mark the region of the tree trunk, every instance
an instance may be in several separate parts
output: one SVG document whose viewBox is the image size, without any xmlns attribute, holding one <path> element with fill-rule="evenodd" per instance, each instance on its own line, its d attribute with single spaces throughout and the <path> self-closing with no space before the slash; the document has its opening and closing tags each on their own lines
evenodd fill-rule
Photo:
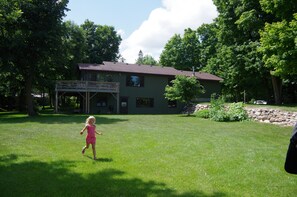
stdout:
<svg viewBox="0 0 297 197">
<path fill-rule="evenodd" d="M 272 79 L 272 82 L 274 94 L 275 104 L 279 105 L 281 104 L 282 92 L 282 79 L 279 77 L 271 75 Z"/>
<path fill-rule="evenodd" d="M 29 116 L 33 116 L 37 115 L 36 110 L 35 112 L 34 107 L 33 98 L 31 94 L 32 92 L 32 84 L 33 78 L 32 74 L 28 73 L 27 72 L 27 76 L 25 80 L 25 84 L 26 100 L 27 108 L 27 112 Z"/>
</svg>

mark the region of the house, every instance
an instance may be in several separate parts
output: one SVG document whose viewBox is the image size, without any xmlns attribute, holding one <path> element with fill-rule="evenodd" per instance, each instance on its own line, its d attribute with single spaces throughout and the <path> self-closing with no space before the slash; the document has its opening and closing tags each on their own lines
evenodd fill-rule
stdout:
<svg viewBox="0 0 297 197">
<path fill-rule="evenodd" d="M 220 82 L 222 79 L 214 75 L 202 72 L 181 71 L 171 67 L 167 67 L 144 65 L 132 64 L 116 62 L 104 62 L 101 64 L 78 64 L 78 68 L 80 73 L 80 80 L 76 81 L 57 81 L 56 86 L 56 111 L 58 111 L 58 104 L 59 96 L 69 93 L 74 94 L 80 98 L 81 112 L 96 114 L 100 113 L 141 114 L 163 114 L 180 113 L 184 106 L 182 103 L 166 100 L 164 96 L 165 90 L 165 86 L 178 75 L 195 76 L 204 87 L 206 92 L 200 96 L 199 101 L 209 101 L 211 94 L 220 92 Z"/>
</svg>

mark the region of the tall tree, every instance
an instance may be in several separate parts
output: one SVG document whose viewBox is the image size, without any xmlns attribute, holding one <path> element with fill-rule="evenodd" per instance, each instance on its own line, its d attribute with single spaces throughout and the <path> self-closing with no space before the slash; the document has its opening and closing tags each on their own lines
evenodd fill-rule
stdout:
<svg viewBox="0 0 297 197">
<path fill-rule="evenodd" d="M 120 35 L 118 35 L 114 28 L 115 27 L 104 25 L 105 26 L 93 24 L 95 23 L 94 22 L 87 20 L 81 26 L 85 32 L 86 36 L 87 47 L 86 52 L 86 57 L 83 62 L 92 63 L 101 63 L 104 61 L 116 61 L 119 57 L 119 47 L 121 40 L 122 40 Z"/>
<path fill-rule="evenodd" d="M 200 42 L 200 63 L 202 68 L 204 68 L 208 65 L 208 61 L 216 55 L 217 51 L 216 45 L 218 44 L 218 41 L 216 33 L 217 31 L 217 26 L 215 22 L 214 22 L 210 24 L 202 24 L 197 30 L 198 38 Z M 209 71 L 214 74 L 214 72 L 210 71 L 213 69 L 210 69 Z"/>
<path fill-rule="evenodd" d="M 194 67 L 199 70 L 201 69 L 200 60 L 200 40 L 199 42 L 197 31 L 196 31 L 189 28 L 184 30 L 184 35 L 182 40 L 183 52 L 183 60 L 182 64 L 185 70 L 190 70 Z"/>
<path fill-rule="evenodd" d="M 293 19 L 289 22 L 285 20 L 269 24 L 267 23 L 263 31 L 261 31 L 261 47 L 258 49 L 264 54 L 263 58 L 265 65 L 270 71 L 272 77 L 273 87 L 274 87 L 275 101 L 279 105 L 282 101 L 282 88 L 283 80 L 287 80 L 295 76 L 294 84 L 297 82 L 297 19 L 297 12 Z"/>
<path fill-rule="evenodd" d="M 164 66 L 175 67 L 173 68 L 184 70 L 192 70 L 192 67 L 196 67 L 196 68 L 200 69 L 200 63 L 199 59 L 200 55 L 199 41 L 197 32 L 196 31 L 189 28 L 184 30 L 184 34 L 182 38 L 180 35 L 176 34 L 171 38 L 165 46 L 165 47 L 160 56 L 160 64 Z"/>
<path fill-rule="evenodd" d="M 160 56 L 160 64 L 164 66 L 166 66 L 173 67 L 177 69 L 181 69 L 183 68 L 182 64 L 183 60 L 182 51 L 182 39 L 180 35 L 179 34 L 175 34 L 166 44 L 165 47 Z"/>
<path fill-rule="evenodd" d="M 77 79 L 77 75 L 76 71 L 77 63 L 81 63 L 86 57 L 86 52 L 87 46 L 85 33 L 83 29 L 78 25 L 70 21 L 67 21 L 63 23 L 64 30 L 64 34 L 62 37 L 63 44 L 60 51 L 61 51 L 60 56 L 57 57 L 58 61 L 61 61 L 57 63 L 64 66 L 59 67 L 59 69 L 57 73 L 56 79 L 65 79 L 69 80 L 73 79 Z"/>
<path fill-rule="evenodd" d="M 62 26 L 62 17 L 65 15 L 66 7 L 68 0 L 25 0 L 21 1 L 17 0 L 1 0 L 0 4 L 4 6 L 0 7 L 1 18 L 0 23 L 1 32 L 0 36 L 1 43 L 0 47 L 1 57 L 1 65 L 6 67 L 13 65 L 15 68 L 15 72 L 19 74 L 24 82 L 28 115 L 35 115 L 36 113 L 34 109 L 32 95 L 32 89 L 36 80 L 42 76 L 41 73 L 45 73 L 46 63 L 54 54 L 58 53 L 57 46 L 61 44 Z M 6 15 L 7 11 L 11 14 Z"/>
<path fill-rule="evenodd" d="M 233 100 L 239 100 L 240 94 L 244 91 L 248 93 L 249 98 L 256 98 L 260 97 L 268 99 L 270 94 L 270 84 L 268 80 L 269 74 L 268 68 L 263 67 L 262 54 L 258 52 L 260 34 L 258 31 L 264 27 L 265 22 L 273 20 L 272 16 L 262 11 L 259 0 L 214 0 L 214 4 L 216 5 L 220 15 L 215 20 L 217 29 L 216 34 L 218 41 L 216 48 L 217 53 L 208 62 L 207 68 L 224 79 L 224 92 Z M 264 84 L 264 86 L 260 86 L 257 84 Z"/>
<path fill-rule="evenodd" d="M 136 64 L 152 65 L 156 65 L 159 63 L 150 55 L 143 55 L 143 53 L 140 49 L 138 56 L 138 60 L 137 58 Z"/>
<path fill-rule="evenodd" d="M 141 49 L 138 54 L 138 58 L 136 62 L 138 64 L 142 64 L 143 62 L 143 53 Z"/>
<path fill-rule="evenodd" d="M 274 17 L 274 20 L 266 23 L 265 27 L 261 32 L 261 46 L 259 49 L 263 54 L 263 60 L 266 66 L 270 71 L 273 84 L 275 101 L 276 104 L 280 104 L 282 102 L 283 84 L 285 82 L 292 85 L 296 88 L 297 79 L 296 66 L 296 36 L 296 23 L 297 5 L 295 0 L 272 1 L 266 0 L 259 0 L 263 10 Z M 295 90 L 295 99 L 297 96 Z"/>
</svg>

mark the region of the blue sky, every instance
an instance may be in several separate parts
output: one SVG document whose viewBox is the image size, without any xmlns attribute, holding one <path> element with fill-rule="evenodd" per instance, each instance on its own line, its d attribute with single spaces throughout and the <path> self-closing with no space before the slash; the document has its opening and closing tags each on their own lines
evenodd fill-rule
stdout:
<svg viewBox="0 0 297 197">
<path fill-rule="evenodd" d="M 211 23 L 217 15 L 216 7 L 213 4 L 212 0 L 69 0 L 68 7 L 71 10 L 66 13 L 67 15 L 64 20 L 70 20 L 79 25 L 83 23 L 87 19 L 92 20 L 95 24 L 113 26 L 123 39 L 120 48 L 120 54 L 125 58 L 127 63 L 135 63 L 139 50 L 143 51 L 144 55 L 152 55 L 157 61 L 165 45 L 174 34 L 179 34 L 183 35 L 184 29 L 189 28 L 196 29 L 204 23 Z"/>
<path fill-rule="evenodd" d="M 112 26 L 117 30 L 121 30 L 125 32 L 125 36 L 130 34 L 141 25 L 142 22 L 147 19 L 151 11 L 156 8 L 161 7 L 161 0 L 82 0 L 84 1 L 76 0 L 70 0 L 67 7 L 71 10 L 66 13 L 65 20 L 70 20 L 74 22 L 79 25 L 83 23 L 87 19 L 91 20 L 96 24 Z"/>
</svg>

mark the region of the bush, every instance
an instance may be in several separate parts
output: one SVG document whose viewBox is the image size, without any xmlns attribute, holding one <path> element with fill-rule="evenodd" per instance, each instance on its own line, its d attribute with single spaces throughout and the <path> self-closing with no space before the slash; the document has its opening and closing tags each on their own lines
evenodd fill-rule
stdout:
<svg viewBox="0 0 297 197">
<path fill-rule="evenodd" d="M 209 116 L 212 120 L 221 122 L 232 121 L 240 121 L 248 119 L 248 115 L 245 109 L 244 108 L 244 104 L 241 102 L 237 103 L 233 103 L 228 106 L 230 107 L 227 107 L 226 108 L 224 99 L 221 97 L 220 97 L 217 99 L 214 98 L 214 96 L 212 96 L 211 101 L 209 112 Z"/>
<path fill-rule="evenodd" d="M 221 122 L 224 121 L 228 121 L 228 116 L 227 116 L 224 104 L 225 102 L 223 98 L 221 97 L 220 97 L 217 99 L 215 99 L 215 95 L 212 95 L 210 107 L 209 112 L 210 119 Z"/>
<path fill-rule="evenodd" d="M 239 103 L 233 103 L 229 105 L 227 113 L 230 121 L 240 121 L 248 119 L 248 115 L 245 109 L 244 108 L 244 104 L 241 102 L 237 102 Z"/>
<path fill-rule="evenodd" d="M 210 117 L 209 114 L 209 110 L 207 109 L 202 109 L 204 110 L 200 110 L 195 113 L 196 117 L 208 119 Z"/>
</svg>

